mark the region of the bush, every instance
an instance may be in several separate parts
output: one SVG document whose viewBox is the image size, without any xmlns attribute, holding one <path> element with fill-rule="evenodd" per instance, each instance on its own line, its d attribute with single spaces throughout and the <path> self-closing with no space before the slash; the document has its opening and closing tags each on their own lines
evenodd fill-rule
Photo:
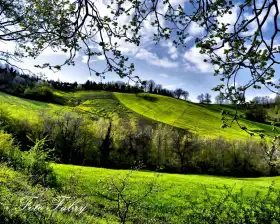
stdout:
<svg viewBox="0 0 280 224">
<path fill-rule="evenodd" d="M 279 205 L 280 195 L 280 191 L 273 186 L 273 183 L 268 189 L 266 194 L 262 195 L 258 192 L 252 197 L 245 196 L 242 189 L 236 193 L 233 189 L 225 186 L 221 190 L 223 191 L 223 195 L 219 198 L 211 196 L 207 188 L 203 194 L 205 197 L 204 203 L 191 202 L 190 207 L 186 208 L 190 211 L 185 220 L 185 223 L 254 223 L 279 223 L 280 219 L 280 209 Z"/>
<path fill-rule="evenodd" d="M 16 170 L 20 170 L 25 168 L 24 160 L 22 154 L 22 153 L 19 149 L 14 143 L 14 141 L 11 135 L 9 134 L 4 133 L 4 131 L 0 131 L 0 159 L 1 163 L 7 163 L 8 165 Z"/>
<path fill-rule="evenodd" d="M 266 110 L 261 106 L 257 106 L 257 107 L 250 109 L 245 112 L 245 118 L 248 120 L 254 121 L 262 123 L 264 123 L 267 116 Z"/>
<path fill-rule="evenodd" d="M 35 184 L 39 183 L 45 185 L 56 185 L 56 179 L 52 169 L 50 166 L 49 162 L 47 162 L 48 158 L 48 150 L 44 150 L 45 139 L 40 140 L 36 140 L 35 145 L 29 149 L 31 150 L 25 152 L 21 152 L 19 148 L 14 143 L 14 141 L 11 135 L 7 134 L 0 130 L 0 162 L 5 163 L 10 167 L 14 168 L 13 169 L 21 171 L 27 175 L 29 175 L 32 183 Z"/>
<path fill-rule="evenodd" d="M 25 89 L 24 94 L 25 96 L 36 100 L 40 100 L 44 101 L 49 100 L 53 100 L 54 96 L 54 95 L 50 88 L 46 86 L 36 86 L 33 88 L 29 88 L 29 87 Z"/>
<path fill-rule="evenodd" d="M 49 156 L 49 152 L 52 150 L 46 149 L 45 148 L 45 139 L 41 139 L 43 140 L 37 140 L 34 142 L 35 144 L 30 150 L 23 153 L 23 155 L 25 163 L 25 168 L 28 174 L 30 174 L 32 183 L 35 184 L 39 183 L 45 185 L 54 185 L 56 182 L 56 178 L 53 172 L 53 170 L 48 161 L 50 159 Z"/>
<path fill-rule="evenodd" d="M 54 94 L 51 88 L 45 85 L 39 85 L 32 88 L 29 87 L 25 89 L 24 93 L 24 97 L 35 100 L 47 102 L 52 103 L 60 104 L 64 104 L 65 102 L 65 100 L 61 97 Z"/>
</svg>

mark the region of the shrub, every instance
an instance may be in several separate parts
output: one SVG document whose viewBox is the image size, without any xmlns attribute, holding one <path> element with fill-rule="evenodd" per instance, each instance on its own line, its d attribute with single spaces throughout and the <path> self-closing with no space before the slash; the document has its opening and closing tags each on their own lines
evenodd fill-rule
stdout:
<svg viewBox="0 0 280 224">
<path fill-rule="evenodd" d="M 257 107 L 250 109 L 245 112 L 245 118 L 249 120 L 258 122 L 262 123 L 266 121 L 265 120 L 267 116 L 266 110 L 261 106 L 257 106 Z"/>
<path fill-rule="evenodd" d="M 64 104 L 66 103 L 63 97 L 62 97 L 55 95 L 50 87 L 45 85 L 38 85 L 34 87 L 33 88 L 29 87 L 25 89 L 24 93 L 24 97 L 35 100 L 47 102 L 52 103 L 60 104 Z"/>
<path fill-rule="evenodd" d="M 54 185 L 56 182 L 56 178 L 53 172 L 53 170 L 48 161 L 50 159 L 48 154 L 52 151 L 49 149 L 45 149 L 45 143 L 46 139 L 45 138 L 41 140 L 37 140 L 33 143 L 35 144 L 29 151 L 23 152 L 23 156 L 25 160 L 25 168 L 28 174 L 30 174 L 32 183 L 35 184 L 39 183 L 45 185 Z"/>
<path fill-rule="evenodd" d="M 46 86 L 36 86 L 33 88 L 29 88 L 29 87 L 25 89 L 24 94 L 25 96 L 30 98 L 32 99 L 46 101 L 53 100 L 54 96 L 54 95 L 50 88 Z"/>
<path fill-rule="evenodd" d="M 7 163 L 10 167 L 12 167 L 16 170 L 24 169 L 25 165 L 24 164 L 24 160 L 22 156 L 22 154 L 18 147 L 14 144 L 14 140 L 10 134 L 4 133 L 4 131 L 0 131 L 0 160 L 3 164 L 3 162 Z"/>
<path fill-rule="evenodd" d="M 25 152 L 21 152 L 19 148 L 14 144 L 14 140 L 10 134 L 7 134 L 0 130 L 0 162 L 5 163 L 10 167 L 14 168 L 13 169 L 21 171 L 30 176 L 30 179 L 34 185 L 38 183 L 45 185 L 56 185 L 56 179 L 52 169 L 50 166 L 49 162 L 47 162 L 48 158 L 48 150 L 44 150 L 45 139 L 40 140 L 36 140 L 35 145 L 29 149 L 31 150 Z"/>
<path fill-rule="evenodd" d="M 242 189 L 238 192 L 234 192 L 232 188 L 225 186 L 221 189 L 223 193 L 219 198 L 211 196 L 209 192 L 206 188 L 202 195 L 205 195 L 205 200 L 199 203 L 195 202 L 191 202 L 190 207 L 186 208 L 190 211 L 185 219 L 185 223 L 279 223 L 280 217 L 280 209 L 279 205 L 280 195 L 280 191 L 273 186 L 273 184 L 267 189 L 267 193 L 261 195 L 259 191 L 253 196 L 245 196 Z"/>
</svg>

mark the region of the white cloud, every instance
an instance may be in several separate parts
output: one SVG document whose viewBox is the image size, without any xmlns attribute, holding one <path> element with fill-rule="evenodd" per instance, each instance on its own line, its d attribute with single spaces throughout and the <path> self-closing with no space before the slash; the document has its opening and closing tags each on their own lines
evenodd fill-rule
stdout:
<svg viewBox="0 0 280 224">
<path fill-rule="evenodd" d="M 61 51 L 62 50 L 55 50 L 57 51 L 51 50 L 53 49 L 49 47 L 45 49 L 40 55 L 41 56 L 49 56 L 56 55 L 69 56 L 69 53 Z M 76 55 L 77 55 L 78 58 L 78 51 Z"/>
<path fill-rule="evenodd" d="M 174 83 L 173 85 L 169 85 L 163 86 L 163 88 L 170 89 L 175 89 L 176 87 L 176 85 Z"/>
<path fill-rule="evenodd" d="M 191 63 L 187 62 L 185 62 L 184 65 L 184 70 L 188 72 L 199 72 L 199 71 L 196 67 L 196 66 Z"/>
<path fill-rule="evenodd" d="M 272 99 L 275 99 L 277 95 L 276 93 L 273 93 L 268 96 Z"/>
<path fill-rule="evenodd" d="M 91 62 L 100 61 L 105 60 L 105 56 L 103 55 L 99 56 L 97 56 L 91 57 L 90 63 Z M 88 56 L 84 55 L 83 57 L 82 55 L 82 63 L 87 63 L 88 61 Z"/>
<path fill-rule="evenodd" d="M 262 31 L 266 31 L 268 28 L 270 23 L 273 22 L 274 18 L 274 16 L 276 12 L 275 8 L 273 7 L 271 10 L 262 27 Z M 249 29 L 249 31 L 247 31 L 247 35 L 251 35 L 255 33 L 258 28 L 258 25 L 257 20 L 254 20 L 254 21 L 250 23 L 248 27 Z M 264 9 L 260 15 L 258 16 L 260 24 L 261 23 L 262 23 L 266 15 L 267 11 L 267 9 Z M 248 20 L 252 19 L 255 15 L 256 14 L 248 13 L 244 13 L 244 15 L 243 17 Z M 257 1 L 257 7 L 259 8 L 262 6 L 263 2 L 264 1 Z M 280 1 L 278 1 L 278 9 L 280 6 Z"/>
<path fill-rule="evenodd" d="M 207 62 L 204 62 L 205 58 L 207 61 L 208 57 L 206 55 L 200 54 L 199 49 L 194 46 L 195 47 L 190 48 L 184 55 L 184 59 L 189 63 L 186 63 L 185 69 L 191 69 L 192 71 L 196 70 L 200 72 L 207 73 L 212 72 L 214 71 L 214 67 L 211 63 Z"/>
<path fill-rule="evenodd" d="M 190 26 L 189 27 L 189 34 L 193 37 L 197 37 L 203 35 L 204 31 L 204 28 L 200 27 L 196 22 L 191 22 Z"/>
<path fill-rule="evenodd" d="M 159 76 L 166 78 L 170 76 L 166 74 L 160 74 Z"/>
<path fill-rule="evenodd" d="M 13 52 L 15 50 L 15 46 L 16 46 L 14 42 L 10 41 L 7 41 L 3 42 L 5 41 L 0 41 L 0 51 L 9 52 Z"/>
<path fill-rule="evenodd" d="M 172 59 L 177 59 L 178 57 L 178 51 L 176 47 L 174 45 L 171 40 L 170 40 L 166 42 L 162 42 L 161 46 L 168 48 L 168 53 Z"/>
<path fill-rule="evenodd" d="M 145 18 L 147 19 L 143 22 L 143 26 L 141 30 L 141 35 L 144 42 L 146 42 L 151 41 L 154 37 L 153 33 L 157 33 L 157 27 L 150 24 L 153 22 L 157 19 L 158 19 L 159 23 L 162 27 L 165 27 L 165 20 L 163 16 L 161 16 L 156 17 L 155 14 L 150 14 Z M 162 15 L 164 15 L 168 10 L 168 4 L 163 4 L 163 1 L 158 1 L 157 8 L 158 13 L 159 13 Z M 184 7 L 184 3 L 189 1 L 185 0 L 169 0 L 169 3 L 175 8 L 177 8 L 180 4 L 183 9 Z M 175 57 L 175 54 L 172 56 Z"/>
<path fill-rule="evenodd" d="M 184 85 L 186 83 L 180 83 L 178 84 L 174 84 L 163 86 L 163 88 L 170 89 L 174 90 L 175 89 L 180 87 Z"/>
<path fill-rule="evenodd" d="M 275 83 L 279 80 L 275 78 L 271 78 L 271 79 L 265 81 L 268 82 Z"/>
<path fill-rule="evenodd" d="M 230 13 L 225 14 L 222 16 L 217 17 L 218 22 L 220 23 L 219 26 L 222 27 L 221 23 L 226 24 L 231 24 L 231 25 L 228 26 L 228 31 L 231 32 L 233 31 L 234 26 L 232 24 L 233 24 L 236 22 L 239 10 L 239 8 L 237 5 L 235 6 L 229 11 L 231 11 L 231 15 Z"/>
<path fill-rule="evenodd" d="M 159 58 L 155 53 L 151 53 L 151 52 L 145 49 L 140 49 L 136 55 L 134 56 L 138 59 L 144 60 L 149 63 L 153 65 L 165 68 L 173 68 L 178 67 L 178 64 L 179 63 L 170 61 L 166 58 Z"/>
<path fill-rule="evenodd" d="M 65 52 L 64 52 L 61 50 L 54 50 L 50 47 L 46 47 L 48 48 L 44 49 L 38 57 L 38 58 L 44 56 L 64 56 L 69 57 L 69 51 Z M 1 41 L 0 44 L 0 51 L 8 52 L 13 53 L 16 49 L 16 43 L 11 41 Z M 76 52 L 76 57 L 80 56 L 79 55 L 79 52 Z M 29 46 L 32 47 L 31 43 L 28 43 Z"/>
<path fill-rule="evenodd" d="M 180 4 L 183 8 L 184 7 L 184 3 L 188 1 L 186 0 L 169 0 L 170 4 L 174 7 L 178 7 Z"/>
</svg>

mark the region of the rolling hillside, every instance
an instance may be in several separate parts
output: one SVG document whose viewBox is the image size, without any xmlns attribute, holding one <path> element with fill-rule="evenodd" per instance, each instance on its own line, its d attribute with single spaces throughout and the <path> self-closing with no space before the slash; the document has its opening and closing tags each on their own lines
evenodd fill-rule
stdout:
<svg viewBox="0 0 280 224">
<path fill-rule="evenodd" d="M 0 108 L 4 108 L 8 111 L 10 116 L 20 119 L 27 119 L 35 122 L 38 117 L 38 113 L 44 111 L 54 113 L 61 111 L 66 111 L 80 113 L 90 117 L 107 117 L 118 116 L 129 119 L 141 119 L 150 122 L 157 121 L 177 127 L 185 129 L 204 137 L 217 137 L 222 136 L 228 139 L 245 139 L 250 138 L 248 134 L 240 129 L 235 123 L 232 128 L 221 129 L 222 122 L 220 113 L 222 109 L 234 112 L 234 108 L 227 105 L 202 105 L 159 95 L 149 94 L 140 94 L 114 93 L 103 91 L 92 91 L 66 92 L 56 91 L 55 94 L 63 97 L 66 101 L 68 106 L 64 106 L 25 99 L 9 95 L 4 93 L 0 93 Z M 241 124 L 246 126 L 252 131 L 259 133 L 271 133 L 271 126 L 242 119 Z"/>
<path fill-rule="evenodd" d="M 115 93 L 116 96 L 123 105 L 143 116 L 177 127 L 186 129 L 201 136 L 212 137 L 217 137 L 222 136 L 229 139 L 245 139 L 250 137 L 245 131 L 241 131 L 240 127 L 235 123 L 232 128 L 221 129 L 222 122 L 220 113 L 223 108 L 234 113 L 234 108 L 227 105 L 222 106 L 218 105 L 202 105 L 194 103 L 190 103 L 185 101 L 163 96 L 151 94 L 141 94 L 137 95 L 133 94 Z M 242 119 L 240 123 L 248 128 L 248 129 L 257 133 L 271 133 L 271 127 L 268 125 Z"/>
<path fill-rule="evenodd" d="M 217 213 L 222 224 L 228 216 L 235 217 L 239 214 L 245 215 L 249 207 L 253 206 L 252 214 L 258 214 L 260 207 L 264 214 L 270 214 L 271 208 L 279 211 L 279 197 L 270 196 L 268 192 L 272 189 L 274 194 L 280 189 L 279 177 L 244 178 L 203 175 L 192 175 L 159 173 L 143 170 L 130 174 L 123 195 L 130 199 L 136 199 L 144 195 L 151 183 L 155 183 L 153 193 L 147 197 L 142 198 L 140 202 L 130 210 L 129 218 L 137 223 L 146 223 L 151 220 L 156 220 L 152 223 L 191 223 L 185 220 L 193 220 L 194 216 L 198 219 L 206 207 L 209 214 L 216 213 L 213 206 L 223 200 L 223 207 Z M 15 119 L 31 121 L 35 123 L 40 120 L 42 112 L 49 113 L 53 116 L 60 116 L 60 111 L 76 113 L 85 117 L 85 130 L 94 129 L 92 118 L 103 117 L 107 118 L 117 116 L 127 119 L 141 119 L 153 123 L 161 122 L 181 128 L 187 129 L 204 137 L 217 137 L 222 136 L 231 140 L 247 139 L 248 135 L 236 126 L 226 130 L 221 129 L 220 110 L 225 109 L 233 112 L 234 110 L 231 106 L 209 105 L 201 105 L 158 95 L 146 94 L 126 94 L 101 91 L 82 91 L 78 92 L 55 92 L 55 94 L 65 99 L 66 105 L 60 105 L 30 100 L 0 93 L 0 113 L 6 113 Z M 79 197 L 82 195 L 84 203 L 88 206 L 88 210 L 80 216 L 71 215 L 57 216 L 62 221 L 52 223 L 120 223 L 117 211 L 117 203 L 101 195 L 112 190 L 112 181 L 116 181 L 118 186 L 123 186 L 121 180 L 131 171 L 116 169 L 109 169 L 81 166 L 51 163 L 58 185 L 50 191 L 43 194 L 47 199 L 58 193 Z M 29 192 L 44 193 L 48 188 L 38 188 L 30 185 L 27 181 L 27 174 L 2 165 L 0 169 L 0 180 L 6 184 L 0 190 L 0 195 L 9 192 L 11 196 L 16 197 L 18 192 L 18 186 L 28 188 Z M 248 125 L 251 129 L 268 132 L 270 127 L 266 125 L 242 120 L 243 124 Z M 269 197 L 277 199 L 268 201 L 267 208 L 262 207 Z M 96 149 L 91 147 L 93 151 L 88 151 L 90 158 L 94 158 L 98 154 L 89 154 Z M 19 185 L 15 176 L 25 178 Z M 10 145 L 5 143 L 1 146 L 4 152 Z M 124 127 L 116 126 L 120 132 L 124 132 Z M 117 156 L 113 153 L 112 160 L 118 160 Z M 26 161 L 37 161 L 28 158 Z M 256 204 L 251 203 L 256 198 Z M 227 194 L 233 195 L 228 199 Z M 89 140 L 94 139 L 91 134 Z M 124 151 L 120 151 L 121 156 Z M 197 211 L 202 211 L 199 215 Z"/>
<path fill-rule="evenodd" d="M 67 105 L 60 105 L 56 104 L 37 101 L 18 97 L 14 96 L 4 93 L 0 92 L 0 112 L 1 108 L 9 113 L 9 117 L 10 116 L 17 119 L 26 119 L 30 121 L 36 122 L 39 117 L 39 113 L 43 112 L 55 114 L 59 114 L 61 112 L 70 112 L 83 114 L 88 117 L 94 118 L 103 117 L 111 117 L 115 115 L 130 119 L 143 117 L 122 105 L 116 98 L 113 93 L 104 91 L 89 91 L 71 92 L 67 92 L 55 91 L 54 93 L 64 99 Z"/>
</svg>

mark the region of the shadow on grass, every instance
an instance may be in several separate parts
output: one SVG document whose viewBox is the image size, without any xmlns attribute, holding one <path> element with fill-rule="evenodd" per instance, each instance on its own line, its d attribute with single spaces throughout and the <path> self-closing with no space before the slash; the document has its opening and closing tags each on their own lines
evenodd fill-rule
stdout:
<svg viewBox="0 0 280 224">
<path fill-rule="evenodd" d="M 137 97 L 142 98 L 145 100 L 152 102 L 157 102 L 158 100 L 158 98 L 157 97 L 146 94 L 140 94 L 142 95 L 137 95 Z"/>
<path fill-rule="evenodd" d="M 265 130 L 253 129 L 248 130 L 255 133 L 265 133 L 266 131 Z"/>
</svg>

